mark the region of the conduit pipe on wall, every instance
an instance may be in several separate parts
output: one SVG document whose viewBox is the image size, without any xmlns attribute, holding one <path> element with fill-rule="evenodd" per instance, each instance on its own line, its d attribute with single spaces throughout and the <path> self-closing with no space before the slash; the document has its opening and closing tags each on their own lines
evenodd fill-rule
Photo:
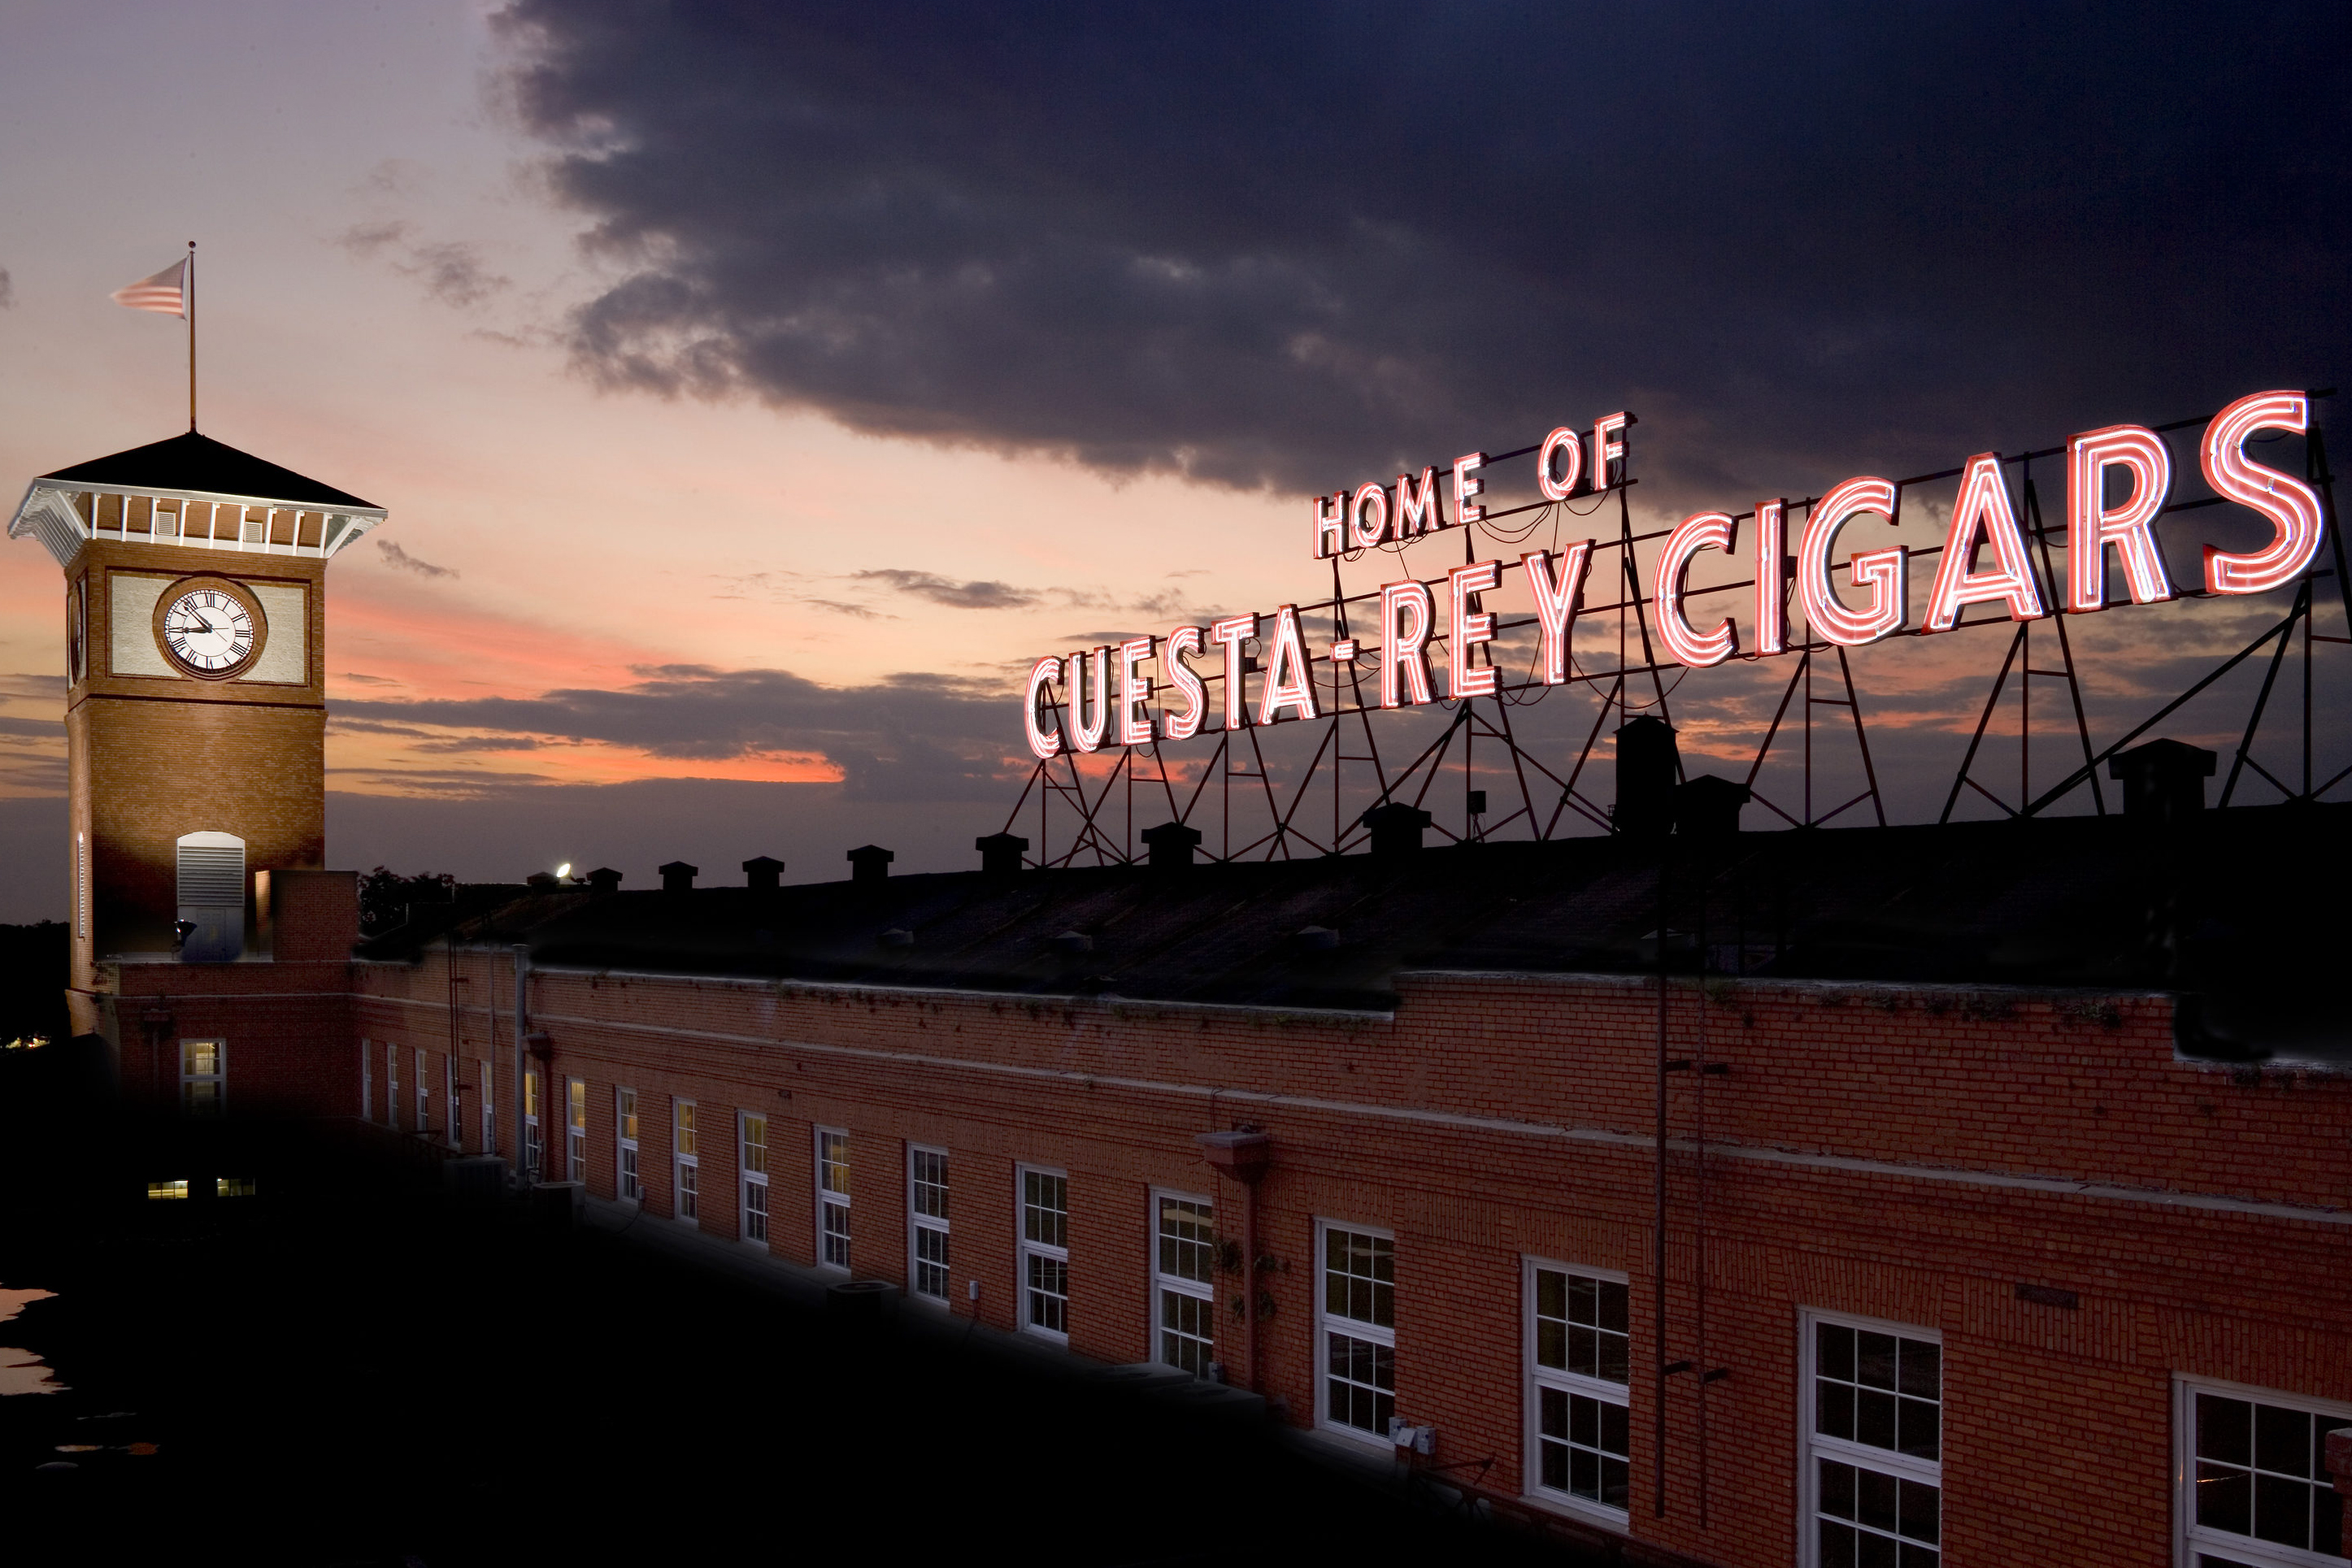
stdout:
<svg viewBox="0 0 2352 1568">
<path fill-rule="evenodd" d="M 1244 1185 L 1243 1270 L 1244 1333 L 1247 1385 L 1252 1393 L 1264 1394 L 1258 1330 L 1260 1317 L 1256 1272 L 1259 1254 L 1257 1230 L 1257 1186 L 1271 1165 L 1271 1138 L 1266 1133 L 1250 1128 L 1199 1134 L 1197 1140 L 1213 1167 Z"/>
<path fill-rule="evenodd" d="M 515 999 L 512 1054 L 513 1078 L 510 1103 L 517 1130 L 511 1145 L 515 1153 L 516 1185 L 519 1191 L 528 1192 L 531 1176 L 528 1167 L 524 1122 L 527 1064 L 525 1056 L 528 1028 L 527 985 L 530 957 L 527 946 L 518 943 L 511 946 L 514 968 Z"/>
</svg>

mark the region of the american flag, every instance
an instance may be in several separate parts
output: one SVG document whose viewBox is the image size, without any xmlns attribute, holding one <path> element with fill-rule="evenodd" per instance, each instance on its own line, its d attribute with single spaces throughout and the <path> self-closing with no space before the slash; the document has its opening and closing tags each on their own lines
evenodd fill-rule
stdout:
<svg viewBox="0 0 2352 1568">
<path fill-rule="evenodd" d="M 184 281 L 188 262 L 184 257 L 151 277 L 115 291 L 110 297 L 114 302 L 131 308 L 184 317 L 185 313 Z"/>
</svg>

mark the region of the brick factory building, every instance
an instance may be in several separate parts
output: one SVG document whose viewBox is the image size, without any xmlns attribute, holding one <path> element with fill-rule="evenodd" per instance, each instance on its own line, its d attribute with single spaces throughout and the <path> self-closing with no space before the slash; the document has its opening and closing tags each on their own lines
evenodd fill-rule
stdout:
<svg viewBox="0 0 2352 1568">
<path fill-rule="evenodd" d="M 127 1089 L 198 1112 L 352 1118 L 450 1156 L 493 1155 L 790 1267 L 898 1285 L 909 1302 L 1115 1364 L 1157 1362 L 1255 1391 L 1293 1425 L 1436 1470 L 1506 1511 L 1558 1519 L 1639 1559 L 1733 1565 L 2061 1563 L 2305 1568 L 2346 1561 L 2326 1434 L 2352 1421 L 2352 1082 L 2339 1070 L 2347 912 L 2307 889 L 2352 849 L 2352 807 L 2199 810 L 2198 755 L 2159 747 L 2138 757 L 2133 816 L 1938 827 L 1423 847 L 1407 820 L 1370 855 L 1265 864 L 1196 864 L 1174 833 L 1146 866 L 1023 872 L 1015 844 L 982 841 L 982 870 L 892 878 L 886 852 L 854 851 L 851 880 L 787 887 L 764 858 L 723 888 L 674 864 L 658 891 L 586 882 L 468 889 L 359 947 L 352 883 L 297 831 L 279 862 L 241 866 L 243 925 L 217 890 L 170 949 L 126 872 L 118 947 L 80 897 L 76 1007 L 116 1051 Z M 158 503 L 68 470 L 47 514 L 81 613 L 125 605 L 88 646 L 139 664 L 127 617 L 177 603 L 189 505 L 245 507 L 233 525 L 299 551 L 305 496 L 182 494 L 170 536 L 152 535 Z M 219 878 L 208 802 L 150 797 L 133 844 L 76 842 L 77 874 L 179 843 L 179 904 Z M 180 696 L 240 722 L 239 679 L 79 671 L 72 703 Z M 208 543 L 210 574 L 241 584 L 266 564 Z M 246 736 L 285 768 L 295 746 L 266 714 Z"/>
</svg>

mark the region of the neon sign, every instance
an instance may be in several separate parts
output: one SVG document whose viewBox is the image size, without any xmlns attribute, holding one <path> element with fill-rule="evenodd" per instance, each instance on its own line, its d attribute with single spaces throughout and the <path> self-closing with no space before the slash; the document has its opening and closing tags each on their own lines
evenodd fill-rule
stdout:
<svg viewBox="0 0 2352 1568">
<path fill-rule="evenodd" d="M 1212 704 L 1205 681 L 1221 678 L 1221 727 L 1226 731 L 1322 716 L 1298 609 L 1284 603 L 1269 618 L 1252 612 L 1035 661 L 1025 682 L 1024 739 L 1037 758 L 1190 738 L 1204 729 Z M 2143 425 L 2114 425 L 2075 435 L 2065 445 L 2063 611 L 2079 615 L 2107 609 L 2111 550 L 2133 604 L 2167 602 L 2178 594 L 2152 530 L 2172 493 L 2173 458 L 2162 436 Z M 2244 449 L 2258 432 L 2306 433 L 2310 401 L 2300 392 L 2263 392 L 2237 400 L 2210 420 L 2199 444 L 2200 468 L 2216 497 L 2248 507 L 2272 526 L 2271 542 L 2251 552 L 2202 548 L 2203 589 L 2215 596 L 2261 594 L 2291 582 L 2309 567 L 2325 538 L 2323 504 L 2308 483 L 2256 463 Z M 1842 648 L 1869 645 L 1911 627 L 1908 549 L 1898 543 L 1833 558 L 1841 532 L 1860 518 L 1901 525 L 1901 486 L 1887 478 L 1859 475 L 1833 486 L 1807 509 L 1794 559 L 1794 592 L 1811 632 Z M 1653 564 L 1648 597 L 1666 653 L 1686 668 L 1712 668 L 1741 653 L 1740 632 L 1727 615 L 1702 627 L 1692 621 L 1687 576 L 1701 551 L 1736 554 L 1744 523 L 1753 581 L 1749 658 L 1788 653 L 1788 501 L 1774 497 L 1742 514 L 1700 511 L 1672 528 Z M 1997 453 L 1967 458 L 1918 630 L 1949 632 L 1970 605 L 1998 605 L 2013 622 L 2050 615 Z M 1484 451 L 1312 499 L 1310 543 L 1318 561 L 1487 520 Z M 1441 631 L 1434 583 L 1408 579 L 1380 585 L 1370 641 L 1334 634 L 1323 656 L 1346 667 L 1370 654 L 1381 708 L 1418 706 L 1439 700 L 1429 649 Z M 1477 653 L 1498 637 L 1498 619 L 1481 601 L 1505 580 L 1504 562 L 1491 559 L 1454 567 L 1444 577 L 1447 700 L 1496 694 L 1500 672 Z M 1570 643 L 1595 543 L 1590 538 L 1519 558 L 1534 613 L 1535 679 L 1552 686 L 1570 680 Z M 1625 486 L 1630 411 L 1580 427 L 1558 426 L 1530 449 L 1544 506 Z M 2108 504 L 2109 476 L 2124 477 L 2122 499 Z M 1195 658 L 1221 664 L 1217 676 L 1193 666 Z M 1246 685 L 1253 670 L 1260 676 L 1254 705 Z"/>
</svg>

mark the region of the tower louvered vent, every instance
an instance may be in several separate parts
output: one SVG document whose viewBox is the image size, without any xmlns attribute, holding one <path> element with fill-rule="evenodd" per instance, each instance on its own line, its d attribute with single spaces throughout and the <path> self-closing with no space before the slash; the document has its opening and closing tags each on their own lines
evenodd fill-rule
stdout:
<svg viewBox="0 0 2352 1568">
<path fill-rule="evenodd" d="M 242 907 L 245 902 L 245 846 L 242 841 L 224 833 L 194 833 L 178 841 L 178 903 L 184 906 L 214 907 Z"/>
</svg>

